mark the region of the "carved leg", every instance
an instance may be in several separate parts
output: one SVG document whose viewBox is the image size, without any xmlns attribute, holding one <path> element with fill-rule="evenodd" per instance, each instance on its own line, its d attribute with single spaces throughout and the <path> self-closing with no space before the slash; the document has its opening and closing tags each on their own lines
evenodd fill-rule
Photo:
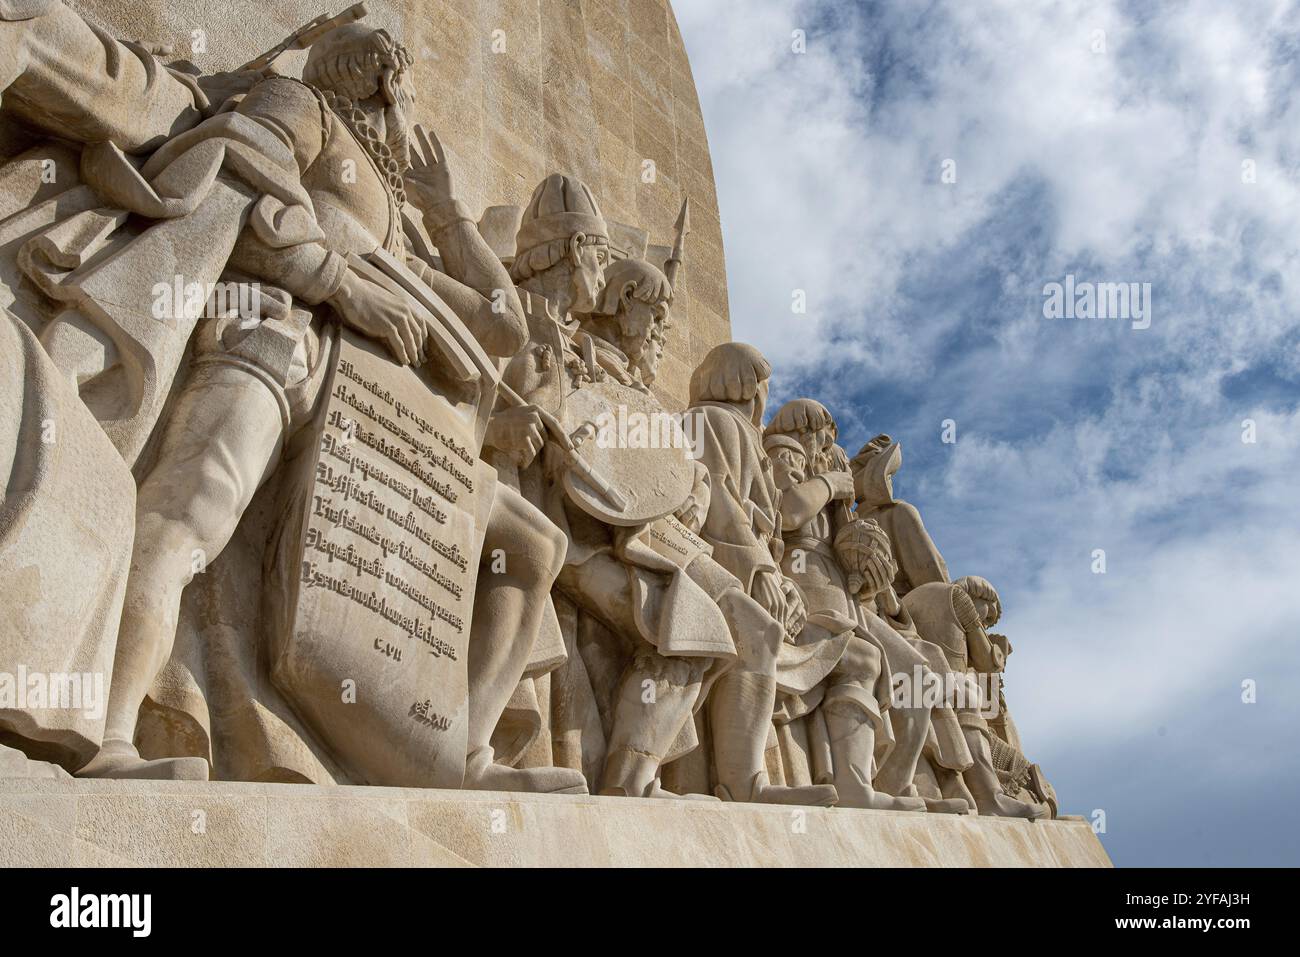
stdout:
<svg viewBox="0 0 1300 957">
<path fill-rule="evenodd" d="M 491 736 L 527 666 L 552 584 L 561 570 L 567 543 L 562 532 L 514 489 L 504 483 L 499 485 L 485 538 L 476 591 L 468 657 L 469 685 L 469 721 L 467 762 L 464 787 L 470 789 L 539 792 L 588 793 L 582 771 L 555 767 L 519 769 L 495 763 Z M 505 570 L 494 570 L 494 551 L 504 555 Z"/>
<path fill-rule="evenodd" d="M 765 755 L 777 691 L 776 664 L 784 630 L 752 599 L 734 587 L 719 598 L 741 661 L 718 679 L 708 697 L 719 797 L 725 800 L 792 805 L 833 806 L 837 797 L 834 786 L 816 783 L 802 788 L 771 785 L 766 767 Z"/>
<path fill-rule="evenodd" d="M 705 670 L 713 659 L 665 658 L 647 647 L 636 656 L 623 675 L 614 701 L 609 750 L 602 775 L 600 793 L 608 795 L 647 797 L 667 794 L 658 782 L 659 768 L 687 721 L 691 720 Z"/>
<path fill-rule="evenodd" d="M 832 784 L 815 784 L 802 787 L 772 785 L 766 769 L 765 755 L 776 688 L 775 677 L 744 671 L 728 673 L 718 680 L 709 697 L 710 716 L 714 737 L 715 767 L 718 779 L 718 796 L 724 800 L 779 804 L 829 807 L 836 803 L 838 793 Z"/>
<path fill-rule="evenodd" d="M 888 794 L 897 796 L 914 795 L 913 781 L 922 750 L 926 742 L 930 721 L 930 709 L 922 707 L 899 708 L 895 707 L 887 711 L 886 720 L 890 720 L 896 743 L 893 749 L 881 765 L 873 782 L 875 788 Z"/>
<path fill-rule="evenodd" d="M 271 473 L 279 459 L 283 429 L 279 405 L 267 387 L 251 375 L 231 365 L 212 363 L 198 366 L 165 429 L 158 460 L 140 488 L 137 500 L 136 537 L 109 693 L 103 748 L 78 775 L 92 777 L 207 779 L 207 761 L 194 757 L 142 760 L 133 742 L 139 709 L 151 685 L 169 657 L 173 647 L 182 592 L 191 579 L 222 552 L 257 489 Z"/>
<path fill-rule="evenodd" d="M 987 731 L 964 723 L 963 730 L 969 748 L 974 759 L 974 765 L 963 773 L 963 777 L 974 798 L 979 814 L 984 815 L 1032 819 L 1050 817 L 1051 811 L 1048 805 L 1024 802 L 1011 797 L 1004 793 L 993 764 Z"/>
<path fill-rule="evenodd" d="M 822 705 L 834 764 L 834 781 L 841 806 L 885 810 L 924 811 L 926 807 L 924 800 L 918 797 L 897 797 L 875 790 L 872 785 L 876 731 L 872 716 L 850 701 L 837 701 Z"/>
<path fill-rule="evenodd" d="M 829 741 L 833 780 L 839 795 L 839 806 L 897 810 L 924 810 L 924 801 L 909 794 L 893 795 L 875 788 L 877 725 L 889 719 L 880 713 L 873 691 L 883 666 L 883 656 L 876 644 L 855 635 L 848 644 L 839 662 L 829 676 L 830 686 L 821 709 Z M 897 774 L 907 773 L 906 783 L 910 785 L 916 757 L 924 743 L 924 728 L 920 728 L 918 741 L 900 740 L 894 750 L 904 747 L 907 751 L 899 760 Z M 918 728 L 905 729 L 915 738 Z"/>
</svg>

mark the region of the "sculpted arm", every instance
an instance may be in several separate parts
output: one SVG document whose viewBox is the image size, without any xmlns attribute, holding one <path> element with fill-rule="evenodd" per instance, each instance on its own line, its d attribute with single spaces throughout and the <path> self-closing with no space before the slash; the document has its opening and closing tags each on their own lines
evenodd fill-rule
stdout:
<svg viewBox="0 0 1300 957">
<path fill-rule="evenodd" d="M 283 288 L 302 302 L 314 305 L 332 298 L 339 292 L 347 273 L 346 260 L 319 241 L 283 245 L 270 234 L 270 230 L 254 214 L 232 253 L 230 263 L 232 267 Z M 257 122 L 283 143 L 292 153 L 296 169 L 285 171 L 285 175 L 301 175 L 319 157 L 324 145 L 324 115 L 319 102 L 306 86 L 287 79 L 272 79 L 254 87 L 236 111 Z"/>
<path fill-rule="evenodd" d="M 283 224 L 256 208 L 230 257 L 230 266 L 283 288 L 301 302 L 312 305 L 328 302 L 345 325 L 363 335 L 386 344 L 393 357 L 402 365 L 425 361 L 425 328 L 401 298 L 362 278 L 348 268 L 344 257 L 332 250 L 309 208 L 282 206 Z M 276 77 L 255 87 L 241 103 L 237 111 L 260 125 L 287 148 L 274 175 L 299 178 L 322 156 L 334 119 L 309 87 L 291 80 Z"/>
<path fill-rule="evenodd" d="M 923 523 L 919 511 L 909 503 L 901 502 L 894 507 L 898 510 L 898 530 L 893 542 L 902 570 L 913 587 L 932 582 L 949 581 L 949 574 L 945 562 Z"/>
<path fill-rule="evenodd" d="M 966 636 L 968 659 L 971 667 L 980 674 L 993 674 L 1001 672 L 1005 665 L 1005 659 L 1001 650 L 993 644 L 984 628 L 974 604 L 966 593 L 955 585 L 952 593 L 953 609 Z"/>
<path fill-rule="evenodd" d="M 801 528 L 814 518 L 834 497 L 831 483 L 824 475 L 815 477 L 783 490 L 780 507 L 783 531 L 791 531 Z"/>
<path fill-rule="evenodd" d="M 6 111 L 54 135 L 82 143 L 111 141 L 127 153 L 146 153 L 170 137 L 199 123 L 207 102 L 197 83 L 168 69 L 141 49 L 123 44 L 58 0 L 28 0 L 15 4 L 0 4 L 0 94 Z"/>
<path fill-rule="evenodd" d="M 481 236 L 463 203 L 454 198 L 450 172 L 443 149 L 436 136 L 417 125 L 414 132 L 421 149 L 411 151 L 412 167 L 406 175 L 408 194 L 423 214 L 424 225 L 442 257 L 445 274 L 430 267 L 422 271 L 426 282 L 455 310 L 488 354 L 507 358 L 515 355 L 527 342 L 528 330 L 521 302 L 506 269 Z"/>
</svg>

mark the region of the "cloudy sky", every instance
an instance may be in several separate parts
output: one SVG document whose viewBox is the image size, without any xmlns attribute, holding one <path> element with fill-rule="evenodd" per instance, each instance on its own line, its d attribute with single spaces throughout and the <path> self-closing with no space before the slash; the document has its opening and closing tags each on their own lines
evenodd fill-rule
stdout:
<svg viewBox="0 0 1300 957">
<path fill-rule="evenodd" d="M 833 409 L 849 453 L 880 431 L 902 440 L 905 456 L 894 490 L 919 507 L 954 575 L 982 574 L 1001 590 L 1012 645 L 1007 697 L 1031 758 L 1043 764 L 1069 813 L 1105 816 L 1104 843 L 1117 865 L 1300 864 L 1300 832 L 1289 819 L 1300 792 L 1300 190 L 1300 8 L 1294 2 L 1158 2 L 679 0 L 675 6 L 703 103 L 723 217 L 734 337 L 757 345 L 776 363 L 775 401 L 812 394 Z M 1073 274 L 1077 283 L 1150 283 L 1150 328 L 1115 319 L 1044 318 L 1044 286 Z M 796 289 L 807 294 L 806 313 L 792 311 Z M 956 442 L 943 442 L 945 419 L 955 426 Z"/>
</svg>

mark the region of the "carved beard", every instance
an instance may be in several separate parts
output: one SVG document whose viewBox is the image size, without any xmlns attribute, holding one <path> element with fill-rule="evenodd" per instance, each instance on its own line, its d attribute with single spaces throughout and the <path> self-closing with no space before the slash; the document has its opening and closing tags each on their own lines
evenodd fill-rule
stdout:
<svg viewBox="0 0 1300 957">
<path fill-rule="evenodd" d="M 814 476 L 820 474 L 822 464 L 821 460 L 822 456 L 819 435 L 816 431 L 801 432 L 795 436 L 805 451 L 805 461 L 809 475 Z"/>
<path fill-rule="evenodd" d="M 385 127 L 387 135 L 386 144 L 391 151 L 399 169 L 404 172 L 411 167 L 410 139 L 410 131 L 405 110 L 394 104 L 389 104 L 384 111 Z"/>
<path fill-rule="evenodd" d="M 664 353 L 663 344 L 661 340 L 652 335 L 636 366 L 640 372 L 642 384 L 651 385 L 657 377 L 657 370 Z"/>
<path fill-rule="evenodd" d="M 892 479 L 901 464 L 901 444 L 895 442 L 880 451 L 865 464 L 855 475 L 855 489 L 859 503 L 870 506 L 881 506 L 893 503 Z"/>
<path fill-rule="evenodd" d="M 619 347 L 629 359 L 629 366 L 635 367 L 643 363 L 644 358 L 653 348 L 652 337 L 654 326 L 653 316 L 647 321 L 642 321 L 637 315 L 626 313 L 619 317 L 619 328 L 620 336 Z"/>
</svg>

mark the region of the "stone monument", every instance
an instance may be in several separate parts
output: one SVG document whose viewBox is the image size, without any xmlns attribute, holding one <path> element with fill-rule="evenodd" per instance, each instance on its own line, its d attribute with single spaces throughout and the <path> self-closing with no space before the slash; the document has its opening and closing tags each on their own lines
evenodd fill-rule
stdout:
<svg viewBox="0 0 1300 957">
<path fill-rule="evenodd" d="M 196 2 L 0 0 L 0 576 L 0 822 L 0 863 L 620 864 L 1108 864 L 1087 824 L 1058 816 L 1057 794 L 1024 754 L 1001 687 L 1011 643 L 992 631 L 1002 612 L 996 589 L 973 574 L 954 581 L 915 508 L 892 494 L 900 446 L 882 434 L 850 459 L 828 409 L 801 398 L 766 416 L 772 365 L 753 347 L 730 341 L 720 225 L 702 121 L 681 38 L 667 0 L 391 0 L 322 11 L 298 0 L 215 11 Z M 484 843 L 478 814 L 503 805 L 552 835 Z M 200 854 L 169 835 L 184 807 L 220 808 Z M 813 820 L 792 839 L 781 828 L 788 812 Z M 708 852 L 704 832 L 725 832 L 730 853 Z M 685 800 L 697 813 L 690 827 L 669 816 Z"/>
</svg>

